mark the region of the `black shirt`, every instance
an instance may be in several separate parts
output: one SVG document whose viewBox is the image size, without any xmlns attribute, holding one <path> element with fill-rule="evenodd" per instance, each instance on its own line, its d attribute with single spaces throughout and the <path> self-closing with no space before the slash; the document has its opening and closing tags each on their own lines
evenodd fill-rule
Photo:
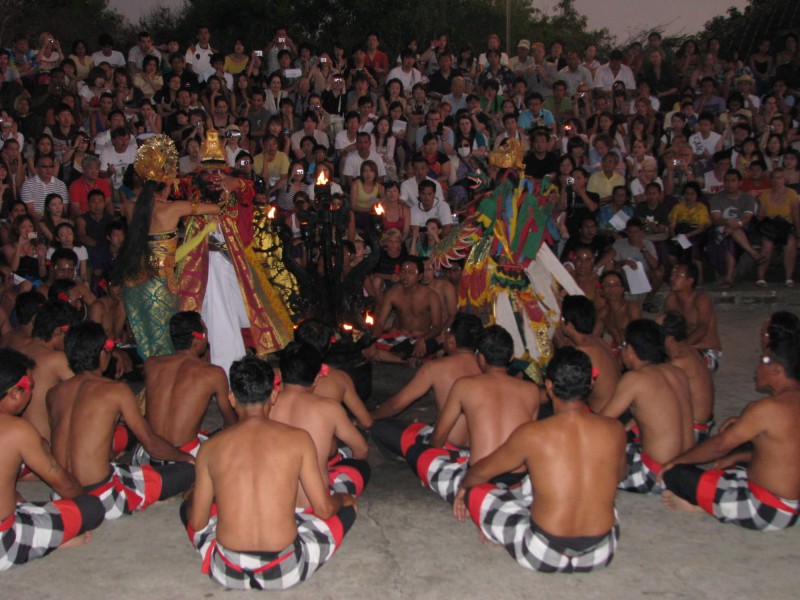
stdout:
<svg viewBox="0 0 800 600">
<path fill-rule="evenodd" d="M 525 157 L 524 161 L 526 166 L 525 171 L 526 175 L 537 179 L 541 179 L 546 175 L 558 172 L 558 156 L 554 153 L 546 153 L 544 157 L 540 159 L 535 156 L 534 152 L 530 151 Z"/>
</svg>

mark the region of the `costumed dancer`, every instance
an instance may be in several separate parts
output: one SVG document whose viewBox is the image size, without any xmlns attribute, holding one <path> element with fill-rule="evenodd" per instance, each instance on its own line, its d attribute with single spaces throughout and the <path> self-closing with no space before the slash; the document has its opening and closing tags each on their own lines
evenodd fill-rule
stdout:
<svg viewBox="0 0 800 600">
<path fill-rule="evenodd" d="M 179 262 L 180 310 L 199 312 L 207 325 L 212 363 L 228 371 L 232 362 L 244 356 L 247 346 L 253 346 L 260 357 L 283 348 L 292 339 L 293 331 L 291 318 L 282 298 L 272 285 L 263 269 L 255 268 L 260 262 L 253 249 L 254 229 L 254 190 L 252 181 L 229 176 L 225 155 L 217 131 L 210 131 L 201 149 L 201 165 L 195 172 L 180 180 L 180 195 L 191 200 L 192 205 L 204 206 L 208 202 L 219 202 L 223 208 L 217 220 L 211 221 L 202 218 L 203 212 L 198 212 L 186 223 L 186 239 Z M 249 330 L 251 342 L 246 345 L 241 330 Z"/>
<path fill-rule="evenodd" d="M 172 140 L 167 135 L 158 135 L 151 138 L 138 150 L 134 168 L 144 183 L 135 205 L 125 241 L 119 255 L 115 279 L 123 281 L 123 302 L 141 359 L 175 353 L 170 339 L 168 323 L 170 318 L 178 309 L 177 286 L 175 276 L 175 259 L 178 242 L 177 228 L 180 218 L 195 215 L 218 215 L 220 210 L 218 205 L 170 201 L 170 187 L 177 175 L 178 153 Z"/>
</svg>

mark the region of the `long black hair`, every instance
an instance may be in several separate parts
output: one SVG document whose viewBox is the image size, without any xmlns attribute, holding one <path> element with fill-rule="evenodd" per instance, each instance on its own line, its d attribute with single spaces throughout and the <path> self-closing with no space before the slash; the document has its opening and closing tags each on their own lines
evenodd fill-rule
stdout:
<svg viewBox="0 0 800 600">
<path fill-rule="evenodd" d="M 126 237 L 119 254 L 118 260 L 112 278 L 115 282 L 121 282 L 129 279 L 133 280 L 153 275 L 154 271 L 151 264 L 152 252 L 148 243 L 148 236 L 153 211 L 154 197 L 155 193 L 163 190 L 167 184 L 147 179 L 136 201 Z"/>
</svg>

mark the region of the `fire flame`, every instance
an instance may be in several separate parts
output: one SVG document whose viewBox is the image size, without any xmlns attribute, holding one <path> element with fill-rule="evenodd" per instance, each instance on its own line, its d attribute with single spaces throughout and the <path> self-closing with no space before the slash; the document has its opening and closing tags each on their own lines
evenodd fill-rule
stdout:
<svg viewBox="0 0 800 600">
<path fill-rule="evenodd" d="M 329 180 L 328 179 L 326 175 L 325 171 L 320 171 L 319 175 L 316 180 L 316 185 L 318 185 L 322 186 L 327 185 Z"/>
<path fill-rule="evenodd" d="M 353 330 L 353 326 L 349 324 L 345 323 L 342 324 L 342 329 L 347 332 L 351 331 Z"/>
<path fill-rule="evenodd" d="M 382 204 L 381 203 L 377 203 L 374 207 L 374 211 L 376 215 L 381 216 L 385 215 L 385 210 Z"/>
<path fill-rule="evenodd" d="M 365 321 L 366 325 L 370 326 L 374 325 L 374 319 L 372 315 L 368 312 L 367 312 L 365 316 Z"/>
<path fill-rule="evenodd" d="M 269 211 L 268 210 L 267 217 L 268 219 L 272 219 L 275 218 L 276 211 L 276 207 L 274 206 L 272 206 Z"/>
</svg>

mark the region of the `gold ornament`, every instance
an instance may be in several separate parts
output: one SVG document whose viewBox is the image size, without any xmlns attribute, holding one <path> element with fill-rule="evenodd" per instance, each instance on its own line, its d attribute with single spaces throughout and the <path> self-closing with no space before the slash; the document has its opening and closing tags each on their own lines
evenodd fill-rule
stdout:
<svg viewBox="0 0 800 600">
<path fill-rule="evenodd" d="M 218 131 L 212 130 L 207 132 L 205 140 L 200 149 L 201 159 L 200 163 L 202 167 L 216 167 L 227 164 L 225 153 L 219 139 Z"/>
<path fill-rule="evenodd" d="M 508 168 L 515 167 L 519 169 L 524 169 L 523 156 L 523 149 L 519 140 L 512 138 L 506 140 L 497 151 L 489 152 L 489 164 L 501 168 Z"/>
<path fill-rule="evenodd" d="M 159 182 L 170 182 L 177 176 L 179 156 L 173 140 L 168 135 L 155 135 L 147 140 L 138 150 L 134 163 L 134 168 L 137 174 L 143 181 L 152 180 Z"/>
</svg>

